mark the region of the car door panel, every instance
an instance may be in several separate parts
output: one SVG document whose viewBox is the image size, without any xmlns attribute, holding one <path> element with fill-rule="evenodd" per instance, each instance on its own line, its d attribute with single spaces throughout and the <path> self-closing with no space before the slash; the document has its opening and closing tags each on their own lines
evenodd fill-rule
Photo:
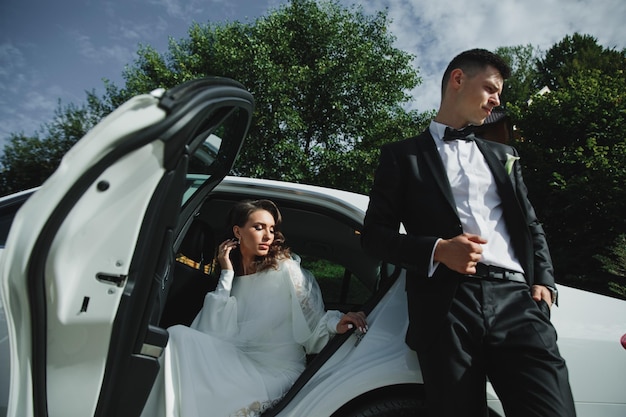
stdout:
<svg viewBox="0 0 626 417">
<path fill-rule="evenodd" d="M 158 357 L 167 341 L 167 332 L 153 325 L 156 305 L 170 275 L 176 238 L 202 198 L 231 169 L 249 125 L 253 108 L 253 97 L 238 83 L 225 79 L 214 78 L 194 81 L 164 92 L 135 97 L 107 117 L 68 152 L 57 171 L 20 209 L 11 227 L 2 260 L 2 275 L 9 325 L 15 336 L 12 346 L 12 388 L 8 416 L 110 416 L 139 415 L 158 370 Z M 187 196 L 189 156 L 216 132 L 223 134 L 212 148 L 213 154 L 203 172 L 204 181 Z"/>
</svg>

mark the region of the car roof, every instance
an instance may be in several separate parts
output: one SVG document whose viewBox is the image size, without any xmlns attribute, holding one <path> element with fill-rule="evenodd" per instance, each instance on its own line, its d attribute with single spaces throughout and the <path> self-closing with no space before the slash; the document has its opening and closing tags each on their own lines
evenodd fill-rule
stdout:
<svg viewBox="0 0 626 417">
<path fill-rule="evenodd" d="M 331 188 L 283 181 L 228 176 L 216 187 L 215 192 L 240 192 L 247 188 L 251 195 L 263 195 L 270 199 L 286 200 L 308 204 L 313 204 L 333 210 L 351 218 L 361 225 L 369 202 L 369 197 L 361 194 Z"/>
</svg>

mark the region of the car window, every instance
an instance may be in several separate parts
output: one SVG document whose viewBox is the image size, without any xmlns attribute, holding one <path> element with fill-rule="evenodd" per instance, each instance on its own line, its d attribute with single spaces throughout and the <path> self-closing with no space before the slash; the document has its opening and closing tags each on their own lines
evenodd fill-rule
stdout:
<svg viewBox="0 0 626 417">
<path fill-rule="evenodd" d="M 283 199 L 274 199 L 280 207 L 284 219 L 282 230 L 285 235 L 287 244 L 295 254 L 301 257 L 303 267 L 312 272 L 320 286 L 326 308 L 346 312 L 360 309 L 372 296 L 376 290 L 380 276 L 379 261 L 368 258 L 362 251 L 358 235 L 350 222 L 329 212 Z M 202 273 L 180 272 L 185 277 L 175 276 L 169 302 L 171 309 L 180 312 L 183 306 L 200 310 L 205 291 L 204 286 L 214 285 L 217 281 L 218 275 L 213 263 L 215 250 L 220 243 L 233 235 L 225 225 L 227 214 L 234 202 L 249 198 L 267 198 L 260 188 L 241 187 L 241 193 L 223 192 L 216 189 L 204 203 L 198 215 L 190 226 L 176 251 L 178 261 L 187 264 L 176 268 L 188 270 L 192 268 L 201 269 Z M 180 286 L 181 302 L 174 301 L 174 294 L 179 292 Z M 203 230 L 201 239 L 195 233 L 201 225 Z M 186 322 L 193 318 L 197 311 L 188 314 Z M 169 325 L 175 320 L 168 320 Z"/>
<path fill-rule="evenodd" d="M 201 143 L 190 159 L 187 176 L 187 187 L 183 196 L 182 205 L 183 205 L 209 180 L 211 171 L 211 166 L 217 158 L 217 154 L 222 141 L 220 137 L 215 134 L 210 134 L 208 138 Z"/>
<path fill-rule="evenodd" d="M 213 291 L 217 284 L 219 277 L 219 268 L 214 257 L 214 251 L 217 243 L 205 232 L 199 238 L 197 224 L 191 230 L 190 246 L 183 245 L 177 253 L 174 274 L 175 278 L 161 322 L 162 327 L 178 324 L 190 325 L 192 320 L 201 308 L 203 303 L 204 295 L 208 291 Z M 358 310 L 371 298 L 373 291 L 365 286 L 362 281 L 345 267 L 330 260 L 298 252 L 301 259 L 302 266 L 313 274 L 320 287 L 326 309 L 345 312 Z"/>
<path fill-rule="evenodd" d="M 186 188 L 182 201 L 183 206 L 200 190 L 216 176 L 225 176 L 230 168 L 227 163 L 225 156 L 237 153 L 238 149 L 234 150 L 233 146 L 240 147 L 239 140 L 234 144 L 227 138 L 239 134 L 242 110 L 238 108 L 226 108 L 220 110 L 220 114 L 214 116 L 207 121 L 207 126 L 205 126 L 191 143 L 190 148 L 194 150 L 190 157 L 186 177 L 187 181 Z M 215 126 L 216 119 L 219 125 Z"/>
<path fill-rule="evenodd" d="M 299 254 L 302 259 L 302 266 L 313 273 L 321 289 L 325 305 L 327 309 L 337 309 L 345 312 L 354 310 L 361 306 L 371 297 L 372 293 L 353 273 L 344 267 L 331 261 L 321 258 L 304 254 Z"/>
</svg>

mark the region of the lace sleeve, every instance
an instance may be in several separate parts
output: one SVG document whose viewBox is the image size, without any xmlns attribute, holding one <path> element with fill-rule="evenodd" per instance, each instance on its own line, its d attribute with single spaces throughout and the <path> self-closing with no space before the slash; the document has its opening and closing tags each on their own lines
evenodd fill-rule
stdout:
<svg viewBox="0 0 626 417">
<path fill-rule="evenodd" d="M 195 318 L 190 327 L 205 333 L 209 333 L 223 337 L 235 334 L 237 331 L 237 301 L 235 297 L 231 297 L 230 293 L 234 276 L 234 272 L 230 270 L 222 270 L 216 290 L 206 294 L 203 306 L 201 310 Z"/>
<path fill-rule="evenodd" d="M 336 332 L 336 327 L 343 314 L 333 310 L 326 312 L 324 305 L 320 288 L 312 273 L 300 266 L 300 258 L 294 255 L 294 259 L 283 262 L 290 278 L 292 292 L 293 328 L 294 337 L 297 342 L 303 345 L 307 353 L 318 353 Z"/>
</svg>

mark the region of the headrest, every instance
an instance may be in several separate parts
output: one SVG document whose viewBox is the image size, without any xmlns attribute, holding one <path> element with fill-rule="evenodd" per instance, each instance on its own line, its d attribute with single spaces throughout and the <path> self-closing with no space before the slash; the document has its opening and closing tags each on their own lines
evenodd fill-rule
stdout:
<svg viewBox="0 0 626 417">
<path fill-rule="evenodd" d="M 191 225 L 181 244 L 178 253 L 183 255 L 203 265 L 208 263 L 213 259 L 216 245 L 214 232 L 210 226 L 205 222 L 199 219 L 195 219 Z"/>
</svg>

